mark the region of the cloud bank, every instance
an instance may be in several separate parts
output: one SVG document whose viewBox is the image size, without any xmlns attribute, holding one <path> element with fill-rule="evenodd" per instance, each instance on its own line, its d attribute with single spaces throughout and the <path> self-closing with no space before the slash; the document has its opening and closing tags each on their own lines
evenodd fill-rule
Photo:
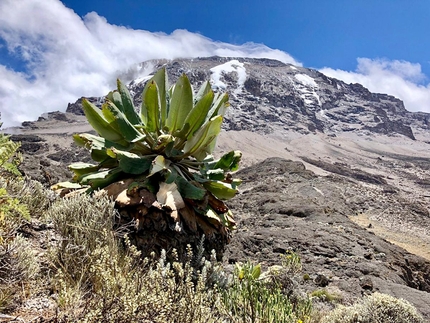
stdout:
<svg viewBox="0 0 430 323">
<path fill-rule="evenodd" d="M 355 71 L 347 71 L 325 67 L 319 70 L 319 71 L 328 76 L 339 79 L 347 83 L 360 83 L 372 92 L 390 94 L 404 101 L 406 109 L 410 111 L 417 111 L 430 112 L 430 83 L 426 83 L 426 76 L 422 73 L 420 64 L 416 64 L 405 61 L 380 59 L 357 58 L 357 67 Z"/>
<path fill-rule="evenodd" d="M 249 43 L 238 45 L 214 41 L 202 35 L 184 30 L 176 30 L 170 34 L 156 33 L 109 24 L 106 19 L 93 11 L 81 18 L 72 10 L 66 7 L 58 0 L 0 0 L 0 12 L 8 14 L 0 15 L 0 38 L 6 47 L 9 56 L 21 62 L 23 67 L 20 72 L 0 64 L 0 105 L 1 117 L 5 127 L 18 125 L 25 120 L 36 120 L 42 113 L 56 110 L 65 111 L 68 102 L 73 102 L 81 96 L 102 96 L 115 87 L 115 79 L 136 64 L 151 59 L 169 59 L 190 57 L 223 56 L 267 58 L 275 59 L 288 63 L 302 65 L 288 54 L 282 51 L 273 49 L 261 44 Z"/>
<path fill-rule="evenodd" d="M 43 113 L 57 110 L 64 111 L 69 103 L 82 96 L 102 96 L 115 87 L 115 79 L 145 60 L 165 58 L 169 59 L 190 57 L 221 56 L 270 58 L 297 65 L 302 65 L 288 54 L 282 51 L 270 48 L 262 44 L 248 43 L 237 45 L 211 40 L 203 35 L 182 30 L 176 30 L 170 34 L 149 32 L 110 24 L 106 19 L 93 12 L 89 13 L 82 18 L 58 0 L 0 0 L 0 12 L 8 14 L 0 14 L 0 52 L 6 53 L 7 59 L 0 62 L 20 62 L 14 65 L 0 65 L 0 111 L 4 127 L 15 126 L 26 120 L 35 120 Z M 425 84 L 426 80 L 420 65 L 402 61 L 374 60 L 359 57 L 357 69 L 351 72 L 329 68 L 320 69 L 323 73 L 350 83 L 360 83 L 373 92 L 388 93 L 405 101 L 405 105 L 408 110 L 430 112 L 430 84 Z"/>
</svg>

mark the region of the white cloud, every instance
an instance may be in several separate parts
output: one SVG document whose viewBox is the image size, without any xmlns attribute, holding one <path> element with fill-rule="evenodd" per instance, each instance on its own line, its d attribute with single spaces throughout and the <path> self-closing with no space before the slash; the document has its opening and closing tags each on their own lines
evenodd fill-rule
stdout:
<svg viewBox="0 0 430 323">
<path fill-rule="evenodd" d="M 150 59 L 165 58 L 219 56 L 270 58 L 297 65 L 301 65 L 288 54 L 279 50 L 273 50 L 262 44 L 249 43 L 238 45 L 214 41 L 201 35 L 183 30 L 176 30 L 170 34 L 148 32 L 109 24 L 106 19 L 93 12 L 89 13 L 82 19 L 72 10 L 67 8 L 58 0 L 0 0 L 0 12 L 8 13 L 0 16 L 0 39 L 4 40 L 11 55 L 15 55 L 26 63 L 25 73 L 11 70 L 0 64 L 0 109 L 4 126 L 17 125 L 23 121 L 36 119 L 41 113 L 58 110 L 65 111 L 68 102 L 73 102 L 81 96 L 97 96 L 104 95 L 115 86 L 115 78 L 134 64 Z"/>
<path fill-rule="evenodd" d="M 417 111 L 430 112 L 430 83 L 425 84 L 426 78 L 422 72 L 420 64 L 416 64 L 405 61 L 380 59 L 357 58 L 358 63 L 356 71 L 352 72 L 325 67 L 319 70 L 328 76 L 342 80 L 347 83 L 360 83 L 372 92 L 390 94 L 404 101 L 406 109 L 410 111 Z"/>
</svg>

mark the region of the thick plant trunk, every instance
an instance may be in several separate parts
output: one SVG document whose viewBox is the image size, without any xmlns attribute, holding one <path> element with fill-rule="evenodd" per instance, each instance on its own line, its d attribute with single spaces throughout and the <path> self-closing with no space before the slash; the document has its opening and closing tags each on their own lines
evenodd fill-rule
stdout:
<svg viewBox="0 0 430 323">
<path fill-rule="evenodd" d="M 141 251 L 143 256 L 149 256 L 152 251 L 159 255 L 162 249 L 166 250 L 168 255 L 175 248 L 180 257 L 186 254 L 187 245 L 191 246 L 194 252 L 197 252 L 202 239 L 204 235 L 204 256 L 209 260 L 211 250 L 215 250 L 218 259 L 221 260 L 223 254 L 226 246 L 229 241 L 229 233 L 225 230 L 218 232 L 212 226 L 213 233 L 207 236 L 201 226 L 195 231 L 190 230 L 185 223 L 182 223 L 179 231 L 177 224 L 166 211 L 157 209 L 149 209 L 145 215 L 140 214 L 141 208 L 132 206 L 118 209 L 120 215 L 119 224 L 133 224 L 130 228 L 129 236 L 132 243 Z M 205 225 L 210 226 L 210 224 Z"/>
<path fill-rule="evenodd" d="M 129 181 L 125 181 L 114 186 L 106 188 L 107 193 L 115 199 L 115 206 L 118 211 L 119 215 L 117 222 L 118 226 L 126 226 L 128 229 L 128 234 L 132 243 L 142 252 L 142 257 L 148 257 L 153 251 L 158 256 L 164 248 L 168 255 L 175 248 L 180 258 L 186 255 L 187 245 L 190 245 L 196 254 L 203 238 L 204 255 L 208 260 L 213 249 L 215 250 L 218 260 L 221 260 L 224 250 L 230 239 L 230 231 L 225 227 L 203 215 L 195 211 L 194 207 L 187 202 L 184 208 L 175 212 L 168 207 L 161 205 L 157 201 L 155 195 L 144 188 L 138 188 L 134 192 L 123 188 L 129 186 Z"/>
</svg>

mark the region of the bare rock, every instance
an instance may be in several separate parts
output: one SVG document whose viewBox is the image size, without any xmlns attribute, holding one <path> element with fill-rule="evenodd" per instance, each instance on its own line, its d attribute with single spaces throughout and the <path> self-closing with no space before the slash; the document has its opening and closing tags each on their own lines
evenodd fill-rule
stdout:
<svg viewBox="0 0 430 323">
<path fill-rule="evenodd" d="M 225 255 L 225 262 L 230 263 L 251 259 L 269 266 L 279 264 L 279 254 L 289 250 L 297 252 L 301 257 L 304 272 L 315 279 L 304 283 L 303 287 L 309 292 L 324 286 L 339 288 L 347 301 L 361 297 L 363 291 L 379 290 L 406 299 L 416 306 L 426 317 L 430 319 L 430 308 L 423 306 L 422 298 L 430 300 L 429 286 L 430 280 L 430 262 L 418 256 L 413 255 L 354 224 L 346 215 L 354 213 L 356 209 L 361 207 L 359 197 L 365 194 L 360 186 L 352 183 L 347 179 L 318 176 L 307 170 L 299 163 L 278 158 L 271 158 L 238 172 L 236 177 L 244 179 L 241 193 L 230 202 L 231 209 L 238 220 L 238 229 L 235 233 Z M 292 209 L 292 204 L 297 214 L 306 214 L 307 216 L 297 216 L 284 210 Z M 390 290 L 380 288 L 384 284 L 391 286 Z M 345 196 L 345 191 L 349 191 L 349 195 Z"/>
</svg>

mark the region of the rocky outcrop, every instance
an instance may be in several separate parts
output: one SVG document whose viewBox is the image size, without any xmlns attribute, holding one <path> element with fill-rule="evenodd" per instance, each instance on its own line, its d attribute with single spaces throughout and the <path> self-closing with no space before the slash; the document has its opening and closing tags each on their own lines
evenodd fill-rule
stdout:
<svg viewBox="0 0 430 323">
<path fill-rule="evenodd" d="M 63 181 L 70 178 L 72 174 L 67 167 L 70 163 L 84 161 L 91 162 L 91 158 L 86 150 L 76 147 L 73 142 L 70 134 L 46 134 L 42 135 L 28 134 L 17 134 L 11 136 L 11 140 L 22 143 L 19 151 L 23 153 L 23 160 L 19 167 L 22 174 L 38 181 L 47 186 Z"/>
<path fill-rule="evenodd" d="M 84 113 L 82 107 L 82 99 L 84 98 L 80 98 L 75 102 L 73 103 L 69 103 L 66 110 L 67 113 L 70 113 L 78 115 L 84 115 Z M 88 97 L 87 100 L 92 103 L 99 107 L 100 107 L 103 100 L 103 98 L 95 97 Z"/>
<path fill-rule="evenodd" d="M 309 292 L 324 287 L 339 294 L 344 302 L 349 302 L 358 297 L 374 291 L 380 291 L 404 298 L 414 304 L 430 320 L 430 271 L 430 262 L 420 257 L 411 254 L 351 222 L 348 216 L 353 216 L 362 207 L 366 194 L 361 187 L 343 178 L 337 177 L 320 177 L 305 169 L 302 163 L 276 158 L 271 158 L 238 172 L 237 177 L 244 180 L 240 195 L 230 202 L 231 209 L 239 220 L 238 230 L 234 235 L 225 257 L 226 263 L 250 260 L 268 265 L 280 264 L 280 255 L 290 250 L 300 254 L 303 264 L 303 273 L 309 275 L 309 279 L 300 279 L 300 287 Z M 370 202 L 369 207 L 384 208 L 385 196 L 382 192 L 379 197 Z"/>
</svg>

